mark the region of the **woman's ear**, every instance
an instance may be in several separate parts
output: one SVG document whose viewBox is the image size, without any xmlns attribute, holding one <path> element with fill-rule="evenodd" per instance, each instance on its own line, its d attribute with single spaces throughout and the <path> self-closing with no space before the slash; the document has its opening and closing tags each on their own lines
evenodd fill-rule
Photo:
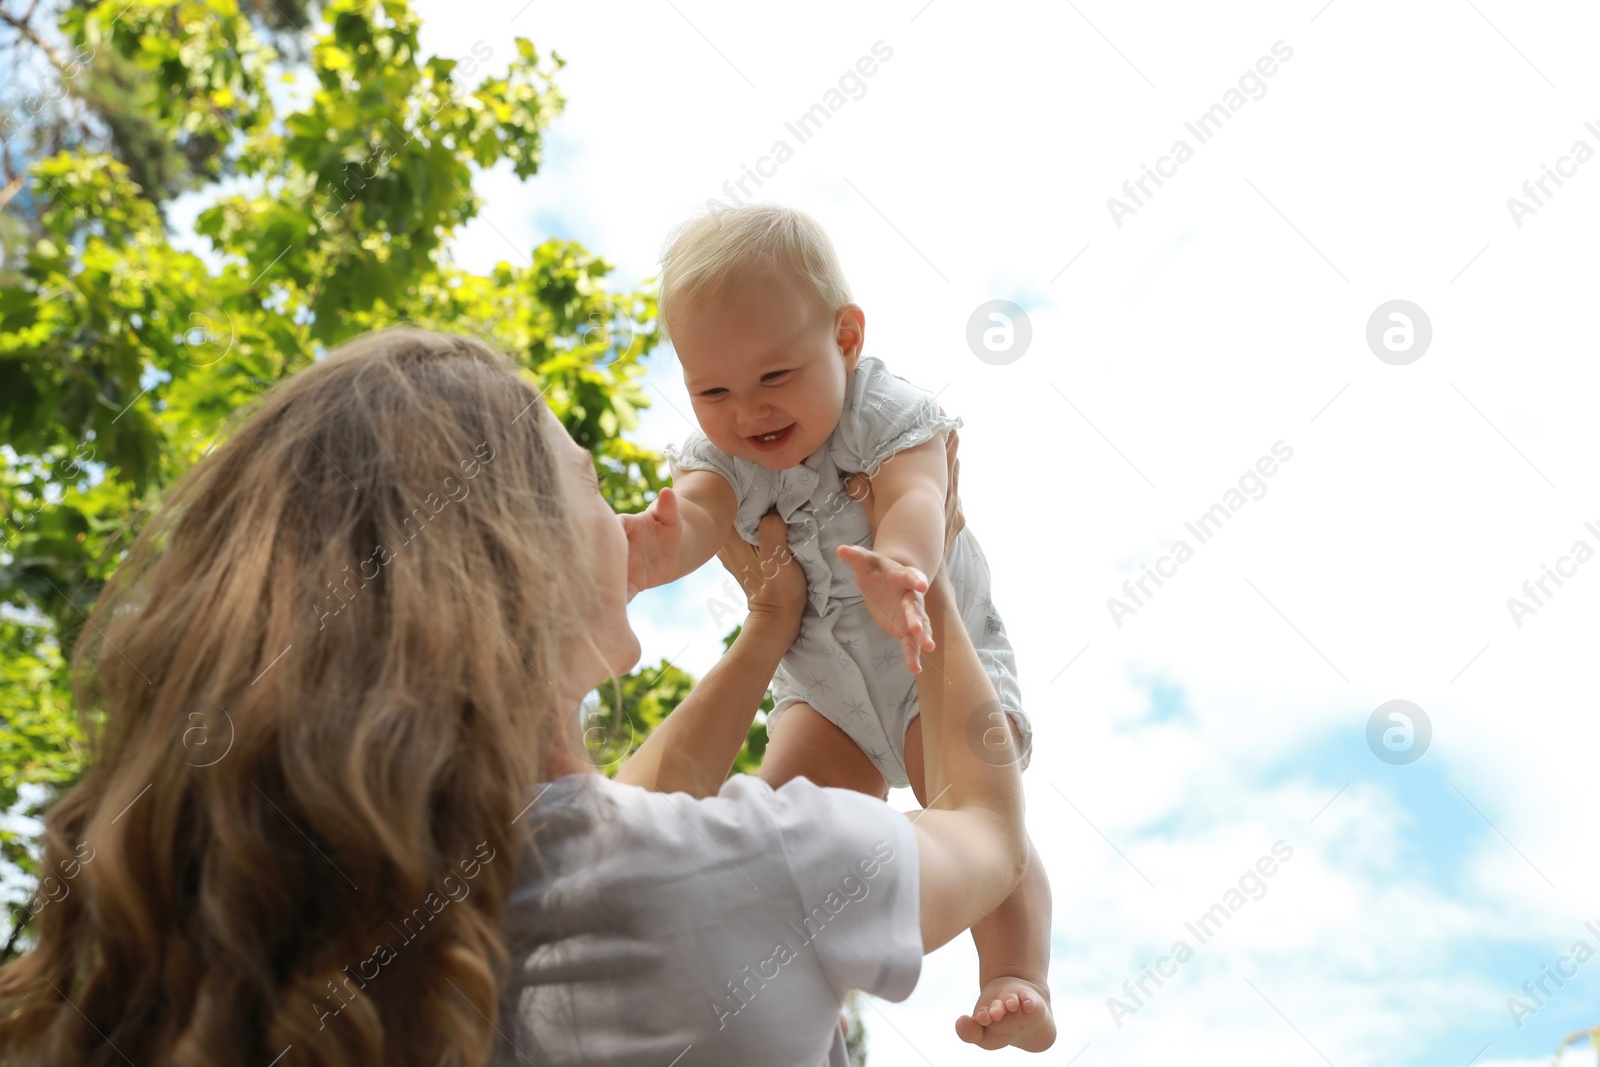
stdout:
<svg viewBox="0 0 1600 1067">
<path fill-rule="evenodd" d="M 864 311 L 860 306 L 850 303 L 842 306 L 836 314 L 835 329 L 835 340 L 844 359 L 847 372 L 855 369 L 861 355 L 864 344 Z"/>
</svg>

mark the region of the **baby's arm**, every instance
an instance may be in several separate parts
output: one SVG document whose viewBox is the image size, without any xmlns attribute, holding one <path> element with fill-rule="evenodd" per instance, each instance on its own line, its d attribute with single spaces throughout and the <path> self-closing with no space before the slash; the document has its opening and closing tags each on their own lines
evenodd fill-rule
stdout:
<svg viewBox="0 0 1600 1067">
<path fill-rule="evenodd" d="M 935 576 L 943 560 L 945 544 L 944 516 L 948 479 L 945 433 L 939 433 L 926 442 L 895 454 L 870 477 L 879 517 L 873 549 L 879 553 L 905 566 L 916 568 L 929 580 Z"/>
<path fill-rule="evenodd" d="M 873 549 L 884 561 L 865 572 L 857 568 L 857 583 L 874 618 L 891 635 L 899 639 L 909 671 L 920 674 L 920 651 L 934 648 L 924 601 L 929 579 L 938 572 L 945 553 L 945 517 L 948 465 L 945 434 L 940 433 L 923 444 L 901 451 L 882 464 L 870 477 L 876 517 Z"/>
<path fill-rule="evenodd" d="M 683 535 L 680 541 L 675 570 L 667 582 L 693 572 L 716 555 L 733 524 L 737 509 L 737 503 L 732 487 L 720 474 L 705 470 L 686 470 L 675 480 L 674 491 L 677 496 L 683 525 Z"/>
<path fill-rule="evenodd" d="M 644 513 L 620 516 L 629 541 L 628 593 L 630 601 L 640 590 L 666 584 L 696 570 L 715 555 L 732 525 L 738 505 L 731 486 L 720 475 L 710 471 L 692 470 L 682 472 L 674 487 L 665 488 Z"/>
</svg>

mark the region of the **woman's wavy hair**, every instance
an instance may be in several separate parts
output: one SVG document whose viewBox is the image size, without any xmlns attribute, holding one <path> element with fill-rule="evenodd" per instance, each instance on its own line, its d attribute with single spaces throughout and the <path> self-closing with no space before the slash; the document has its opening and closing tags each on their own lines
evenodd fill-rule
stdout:
<svg viewBox="0 0 1600 1067">
<path fill-rule="evenodd" d="M 561 429 L 508 359 L 471 338 L 400 328 L 359 338 L 268 390 L 223 444 L 186 475 L 140 535 L 96 605 L 73 655 L 78 708 L 100 712 L 90 769 L 47 815 L 43 865 L 66 891 L 37 911 L 37 947 L 0 972 L 0 1062 L 38 1064 L 474 1065 L 492 1051 L 498 991 L 508 962 L 500 925 L 522 837 L 519 818 L 566 737 L 556 678 L 565 625 L 586 597 L 571 568 L 576 538 L 547 435 Z"/>
</svg>

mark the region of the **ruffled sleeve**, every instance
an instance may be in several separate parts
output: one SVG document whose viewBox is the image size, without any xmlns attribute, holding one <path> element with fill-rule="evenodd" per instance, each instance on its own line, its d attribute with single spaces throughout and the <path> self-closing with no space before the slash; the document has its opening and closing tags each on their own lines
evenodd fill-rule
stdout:
<svg viewBox="0 0 1600 1067">
<path fill-rule="evenodd" d="M 674 479 L 684 470 L 708 470 L 719 474 L 732 486 L 738 485 L 733 458 L 712 444 L 702 432 L 694 431 L 679 445 L 667 445 L 663 452 L 668 457 Z"/>
<path fill-rule="evenodd" d="M 891 373 L 881 361 L 871 358 L 861 358 L 848 383 L 844 409 L 832 440 L 832 460 L 840 471 L 873 473 L 885 461 L 900 451 L 922 444 L 938 434 L 960 427 L 963 420 L 942 414 L 932 394 Z"/>
</svg>

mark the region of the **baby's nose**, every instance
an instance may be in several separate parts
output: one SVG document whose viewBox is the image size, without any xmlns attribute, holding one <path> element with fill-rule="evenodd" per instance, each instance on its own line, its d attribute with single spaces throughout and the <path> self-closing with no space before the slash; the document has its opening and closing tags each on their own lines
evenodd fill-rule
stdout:
<svg viewBox="0 0 1600 1067">
<path fill-rule="evenodd" d="M 770 418 L 772 411 L 771 405 L 761 401 L 746 401 L 739 409 L 737 415 L 738 420 L 743 426 L 753 428 L 763 426 Z"/>
</svg>

